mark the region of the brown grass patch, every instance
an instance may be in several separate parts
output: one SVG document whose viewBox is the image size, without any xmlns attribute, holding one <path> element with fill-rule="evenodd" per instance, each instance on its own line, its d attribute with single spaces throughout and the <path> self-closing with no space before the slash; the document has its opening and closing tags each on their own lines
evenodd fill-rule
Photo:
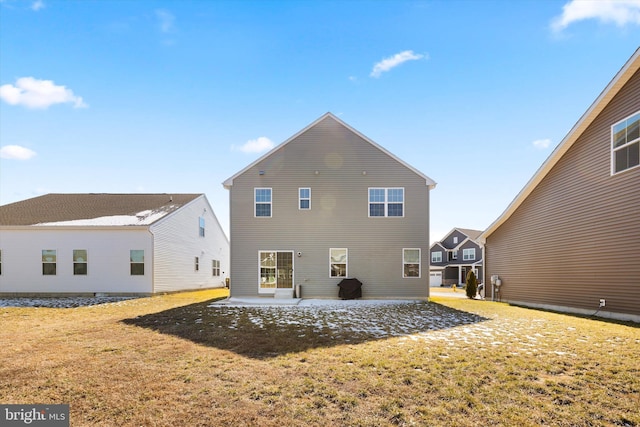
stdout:
<svg viewBox="0 0 640 427">
<path fill-rule="evenodd" d="M 640 338 L 637 325 L 606 322 L 519 308 L 493 302 L 443 298 L 398 309 L 406 312 L 388 314 L 395 323 L 410 318 L 405 335 L 390 327 L 388 337 L 363 330 L 353 334 L 341 334 L 342 326 L 329 322 L 331 326 L 278 323 L 276 317 L 260 326 L 255 317 L 265 312 L 253 309 L 221 310 L 206 307 L 223 289 L 159 296 L 99 306 L 64 309 L 28 308 L 0 308 L 0 403 L 70 403 L 72 426 L 209 426 L 216 425 L 283 426 L 487 425 L 640 426 L 640 371 L 639 366 Z M 428 316 L 452 319 L 449 325 L 432 328 Z"/>
</svg>

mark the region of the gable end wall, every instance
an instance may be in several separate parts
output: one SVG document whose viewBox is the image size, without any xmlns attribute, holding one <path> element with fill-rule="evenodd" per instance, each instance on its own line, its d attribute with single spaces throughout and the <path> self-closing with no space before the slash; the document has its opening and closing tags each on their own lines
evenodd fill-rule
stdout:
<svg viewBox="0 0 640 427">
<path fill-rule="evenodd" d="M 610 125 L 640 110 L 640 72 L 637 72 L 572 146 L 511 216 L 487 238 L 485 248 L 486 278 L 498 274 L 502 280 L 501 300 L 546 307 L 563 307 L 576 312 L 596 312 L 601 298 L 606 300 L 606 308 L 602 311 L 640 316 L 640 167 L 611 177 L 611 152 Z"/>
</svg>

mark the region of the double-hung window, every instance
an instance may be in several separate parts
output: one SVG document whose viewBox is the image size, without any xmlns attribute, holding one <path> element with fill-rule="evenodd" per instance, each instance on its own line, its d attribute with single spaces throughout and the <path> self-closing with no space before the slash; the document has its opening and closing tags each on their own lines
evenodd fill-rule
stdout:
<svg viewBox="0 0 640 427">
<path fill-rule="evenodd" d="M 42 275 L 56 275 L 57 265 L 57 250 L 42 250 Z"/>
<path fill-rule="evenodd" d="M 475 252 L 475 248 L 465 248 L 467 249 L 463 249 L 463 260 L 466 261 L 475 260 L 476 255 Z"/>
<path fill-rule="evenodd" d="M 75 249 L 77 250 L 73 250 L 73 275 L 87 275 L 87 250 Z"/>
<path fill-rule="evenodd" d="M 217 277 L 221 276 L 220 275 L 220 260 L 214 260 L 216 259 L 212 260 L 212 276 Z"/>
<path fill-rule="evenodd" d="M 130 275 L 144 275 L 144 250 L 130 250 Z"/>
<path fill-rule="evenodd" d="M 254 191 L 255 217 L 272 217 L 272 188 L 255 188 Z"/>
<path fill-rule="evenodd" d="M 369 188 L 369 217 L 404 217 L 404 188 Z"/>
<path fill-rule="evenodd" d="M 441 263 L 442 261 L 442 251 L 435 251 L 431 253 L 431 262 L 434 263 Z"/>
<path fill-rule="evenodd" d="M 310 210 L 311 208 L 311 189 L 309 188 L 299 188 L 299 209 L 302 210 Z"/>
<path fill-rule="evenodd" d="M 412 277 L 421 278 L 421 252 L 420 248 L 404 248 L 403 251 L 403 277 Z"/>
<path fill-rule="evenodd" d="M 636 167 L 640 164 L 640 111 L 617 123 L 612 126 L 612 174 Z"/>
</svg>

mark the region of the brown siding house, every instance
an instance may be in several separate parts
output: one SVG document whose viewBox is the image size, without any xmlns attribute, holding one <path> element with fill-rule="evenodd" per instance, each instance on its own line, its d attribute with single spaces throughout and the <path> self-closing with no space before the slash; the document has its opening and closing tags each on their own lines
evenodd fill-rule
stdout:
<svg viewBox="0 0 640 427">
<path fill-rule="evenodd" d="M 596 314 L 603 317 L 640 321 L 640 168 L 638 156 L 640 143 L 640 48 L 628 61 L 500 217 L 481 234 L 480 241 L 484 246 L 485 278 L 487 297 L 521 305 L 589 315 Z M 492 286 L 492 275 L 500 279 L 500 287 Z"/>
</svg>

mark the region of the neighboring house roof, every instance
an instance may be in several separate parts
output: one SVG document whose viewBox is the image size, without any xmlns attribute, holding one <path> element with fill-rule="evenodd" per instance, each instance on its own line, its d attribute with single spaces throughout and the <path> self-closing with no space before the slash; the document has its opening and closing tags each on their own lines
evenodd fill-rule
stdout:
<svg viewBox="0 0 640 427">
<path fill-rule="evenodd" d="M 233 184 L 234 179 L 253 167 L 257 164 L 289 143 L 308 130 L 324 120 L 331 119 L 337 122 L 375 147 L 403 165 L 424 179 L 425 179 L 426 185 L 431 189 L 435 188 L 436 182 L 421 172 L 397 157 L 388 151 L 341 120 L 331 113 L 327 112 L 318 119 L 288 139 L 274 148 L 264 155 L 234 175 L 223 182 L 223 186 L 229 190 Z"/>
<path fill-rule="evenodd" d="M 640 49 L 639 47 L 594 102 L 578 121 L 525 186 L 496 221 L 491 224 L 479 237 L 480 242 L 484 244 L 486 238 L 502 225 L 517 209 L 578 139 L 582 134 L 640 68 Z"/>
<path fill-rule="evenodd" d="M 474 240 L 475 240 L 481 235 L 482 231 L 483 230 L 475 230 L 469 229 L 457 228 L 455 229 L 466 235 L 469 239 Z"/>
<path fill-rule="evenodd" d="M 435 242 L 431 245 L 431 250 L 437 245 L 446 250 L 453 250 L 461 246 L 465 243 L 470 240 L 476 242 L 478 238 L 482 232 L 481 230 L 477 230 L 460 228 L 456 227 L 448 233 L 439 241 Z M 455 231 L 457 231 L 467 236 L 467 238 L 463 239 L 457 244 L 450 248 L 445 247 L 442 243 L 444 241 Z"/>
<path fill-rule="evenodd" d="M 5 205 L 0 207 L 0 226 L 52 225 L 67 226 L 119 226 L 150 225 L 172 212 L 203 195 L 201 194 L 48 194 L 37 197 Z"/>
</svg>

